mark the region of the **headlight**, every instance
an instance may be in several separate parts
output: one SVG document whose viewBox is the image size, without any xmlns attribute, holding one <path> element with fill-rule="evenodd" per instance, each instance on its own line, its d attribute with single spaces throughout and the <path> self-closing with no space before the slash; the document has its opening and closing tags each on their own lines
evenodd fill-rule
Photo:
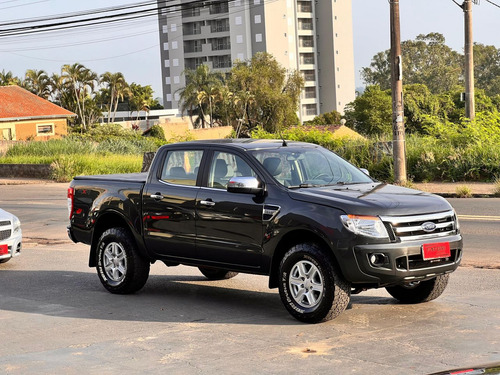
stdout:
<svg viewBox="0 0 500 375">
<path fill-rule="evenodd" d="M 20 231 L 21 227 L 21 223 L 19 219 L 15 216 L 13 216 L 13 232 L 15 233 L 19 231 Z"/>
<path fill-rule="evenodd" d="M 369 237 L 380 238 L 387 238 L 389 237 L 386 229 L 379 217 L 373 216 L 344 215 L 341 215 L 340 217 L 343 224 L 347 229 L 355 234 Z"/>
</svg>

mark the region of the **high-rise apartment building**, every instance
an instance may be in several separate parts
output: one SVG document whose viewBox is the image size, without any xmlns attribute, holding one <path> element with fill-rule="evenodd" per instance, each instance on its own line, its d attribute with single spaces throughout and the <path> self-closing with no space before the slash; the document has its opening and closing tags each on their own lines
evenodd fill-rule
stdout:
<svg viewBox="0 0 500 375">
<path fill-rule="evenodd" d="M 158 0 L 164 105 L 168 109 L 180 108 L 178 90 L 185 86 L 183 70 L 194 69 L 202 63 L 213 69 L 226 71 L 231 68 L 233 61 L 250 59 L 257 52 L 265 51 L 272 54 L 283 67 L 292 70 L 299 70 L 305 79 L 305 87 L 301 97 L 299 115 L 302 121 L 310 120 L 316 115 L 334 110 L 342 112 L 346 104 L 355 99 L 351 0 L 223 0 L 207 1 L 185 0 Z"/>
</svg>

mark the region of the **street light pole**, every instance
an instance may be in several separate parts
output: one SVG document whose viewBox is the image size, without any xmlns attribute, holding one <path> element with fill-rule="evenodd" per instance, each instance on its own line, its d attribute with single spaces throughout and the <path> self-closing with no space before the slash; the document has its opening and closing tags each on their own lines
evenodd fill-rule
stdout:
<svg viewBox="0 0 500 375">
<path fill-rule="evenodd" d="M 406 167 L 405 144 L 404 110 L 403 103 L 402 76 L 402 59 L 401 50 L 400 27 L 399 4 L 399 0 L 390 0 L 391 48 L 391 76 L 392 98 L 392 117 L 393 139 L 394 178 L 396 184 L 406 184 Z"/>
</svg>

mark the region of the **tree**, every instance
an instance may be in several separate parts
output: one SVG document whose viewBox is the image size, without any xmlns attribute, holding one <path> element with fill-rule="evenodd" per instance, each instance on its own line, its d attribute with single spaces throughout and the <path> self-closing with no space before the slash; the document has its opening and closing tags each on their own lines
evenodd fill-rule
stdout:
<svg viewBox="0 0 500 375">
<path fill-rule="evenodd" d="M 340 124 L 341 118 L 341 114 L 334 110 L 333 111 L 321 114 L 313 118 L 313 120 L 308 121 L 304 122 L 304 125 L 331 125 Z"/>
<path fill-rule="evenodd" d="M 212 72 L 207 65 L 203 64 L 198 66 L 195 70 L 188 69 L 183 72 L 187 86 L 179 90 L 180 102 L 180 108 L 182 113 L 186 113 L 190 116 L 191 120 L 195 126 L 204 128 L 207 126 L 206 115 L 208 110 L 210 117 L 210 126 L 213 120 L 213 115 L 212 100 L 216 95 L 216 93 L 223 84 L 223 77 L 220 73 Z M 197 118 L 193 121 L 194 115 Z"/>
<path fill-rule="evenodd" d="M 298 108 L 300 93 L 304 85 L 304 81 L 301 75 L 296 71 L 289 73 L 282 67 L 273 56 L 267 53 L 260 52 L 254 55 L 250 60 L 243 62 L 236 62 L 231 71 L 228 85 L 230 89 L 238 97 L 249 97 L 246 93 L 250 93 L 254 98 L 250 101 L 243 101 L 245 112 L 241 118 L 245 118 L 245 128 L 248 133 L 258 126 L 269 132 L 279 131 L 282 127 L 287 127 L 298 123 L 296 112 Z"/>
<path fill-rule="evenodd" d="M 148 114 L 151 108 L 158 106 L 158 102 L 153 98 L 153 90 L 150 85 L 143 86 L 134 82 L 129 85 L 129 90 L 126 94 L 124 99 L 129 101 L 129 109 L 132 111 L 137 111 L 137 118 L 139 118 L 139 111 L 146 111 Z"/>
<path fill-rule="evenodd" d="M 72 65 L 66 64 L 61 68 L 61 78 L 63 85 L 71 94 L 76 105 L 76 109 L 83 131 L 87 130 L 88 121 L 85 116 L 85 105 L 87 96 L 91 96 L 98 80 L 97 74 L 92 71 L 81 64 L 76 63 Z"/>
<path fill-rule="evenodd" d="M 101 90 L 107 95 L 105 95 L 108 99 L 106 106 L 108 109 L 108 114 L 107 123 L 114 122 L 118 106 L 119 101 L 124 99 L 125 95 L 129 94 L 131 92 L 129 87 L 122 73 L 114 73 L 106 72 L 101 75 L 101 81 L 107 86 Z"/>
<path fill-rule="evenodd" d="M 403 79 L 405 84 L 423 84 L 427 86 L 432 93 L 442 93 L 452 90 L 463 81 L 462 77 L 463 73 L 463 56 L 446 45 L 444 35 L 437 33 L 430 33 L 426 35 L 421 34 L 417 36 L 416 40 L 410 40 L 402 42 L 401 48 L 403 61 Z M 362 69 L 362 77 L 365 82 L 370 85 L 379 85 L 382 90 L 390 88 L 390 66 L 389 62 L 390 50 L 379 53 L 373 57 L 370 67 Z"/>
<path fill-rule="evenodd" d="M 493 46 L 488 46 L 481 44 L 475 42 L 473 51 L 474 57 L 474 71 L 475 83 L 477 87 L 484 90 L 487 95 L 491 96 L 500 95 L 500 50 Z"/>
<path fill-rule="evenodd" d="M 346 125 L 351 128 L 364 135 L 384 135 L 388 136 L 392 134 L 392 100 L 390 90 L 381 90 L 377 84 L 373 86 L 368 86 L 363 94 L 347 105 L 345 111 Z"/>
<path fill-rule="evenodd" d="M 21 84 L 21 80 L 17 77 L 13 75 L 12 71 L 6 72 L 3 69 L 1 73 L 0 71 L 0 86 L 16 85 L 20 85 Z"/>
<path fill-rule="evenodd" d="M 50 79 L 46 72 L 44 70 L 28 69 L 25 74 L 25 80 L 23 81 L 23 85 L 26 89 L 34 94 L 39 96 L 47 100 L 51 94 Z"/>
</svg>

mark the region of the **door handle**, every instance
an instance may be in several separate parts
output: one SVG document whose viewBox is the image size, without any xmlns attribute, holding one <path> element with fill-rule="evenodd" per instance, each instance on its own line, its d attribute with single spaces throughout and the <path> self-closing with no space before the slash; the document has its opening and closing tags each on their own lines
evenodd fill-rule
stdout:
<svg viewBox="0 0 500 375">
<path fill-rule="evenodd" d="M 150 197 L 156 200 L 161 200 L 165 197 L 159 193 L 159 192 L 155 194 L 151 194 Z"/>
<path fill-rule="evenodd" d="M 216 203 L 209 199 L 205 200 L 201 200 L 200 202 L 200 205 L 208 206 L 209 207 L 213 207 L 215 204 Z"/>
</svg>

